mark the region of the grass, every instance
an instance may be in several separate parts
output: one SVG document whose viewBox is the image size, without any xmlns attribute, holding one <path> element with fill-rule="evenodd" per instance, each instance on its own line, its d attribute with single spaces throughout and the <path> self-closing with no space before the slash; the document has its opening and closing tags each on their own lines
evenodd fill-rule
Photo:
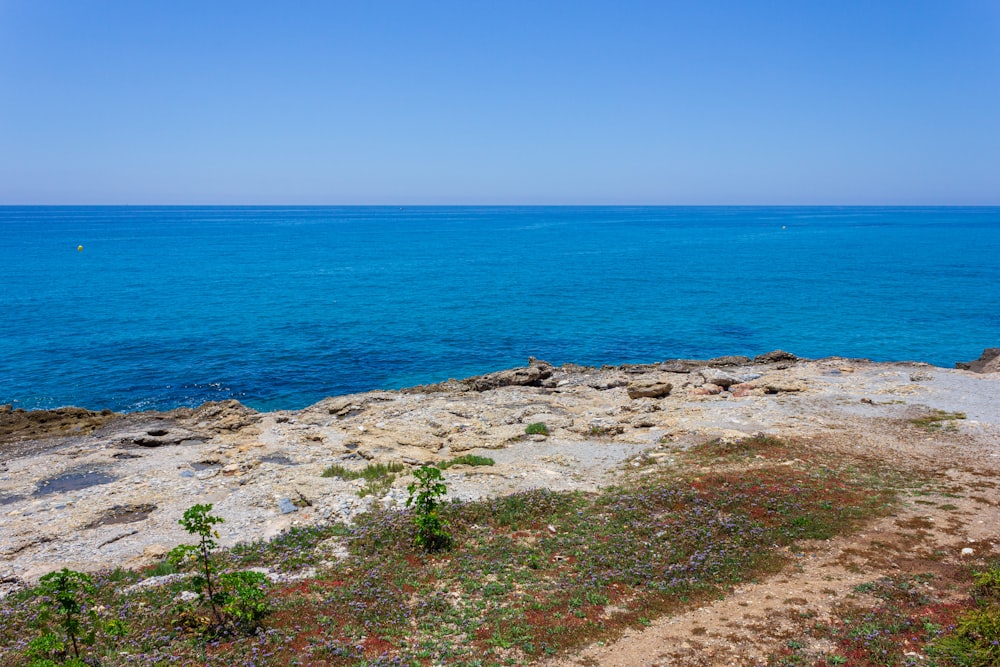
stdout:
<svg viewBox="0 0 1000 667">
<path fill-rule="evenodd" d="M 450 550 L 428 555 L 413 544 L 413 514 L 408 510 L 376 509 L 357 518 L 354 525 L 298 527 L 267 542 L 244 544 L 216 556 L 219 572 L 261 565 L 282 573 L 316 567 L 304 580 L 270 586 L 272 613 L 256 636 L 212 638 L 197 634 L 181 621 L 191 613 L 174 602 L 184 582 L 124 594 L 127 585 L 145 574 L 123 570 L 95 575 L 96 601 L 105 620 L 119 620 L 115 638 L 99 632 L 94 655 L 104 666 L 178 664 L 225 665 L 393 665 L 443 664 L 480 667 L 531 664 L 598 640 L 611 641 L 629 628 L 643 628 L 655 619 L 725 595 L 730 587 L 772 574 L 785 563 L 786 550 L 801 539 L 829 537 L 852 529 L 893 507 L 893 489 L 885 487 L 886 472 L 846 461 L 809 460 L 801 465 L 767 465 L 731 471 L 692 466 L 697 475 L 658 469 L 596 494 L 536 490 L 488 500 L 442 505 L 454 545 Z M 37 604 L 23 592 L 0 601 L 0 665 L 28 665 L 24 652 L 36 620 Z M 731 455 L 786 457 L 793 449 L 785 442 L 756 440 Z M 685 453 L 689 462 L 706 464 L 719 459 L 710 447 Z M 334 542 L 345 544 L 350 555 L 340 560 L 329 555 Z"/>
<path fill-rule="evenodd" d="M 954 421 L 966 419 L 966 414 L 961 412 L 951 412 L 935 409 L 919 417 L 909 420 L 913 425 L 930 430 L 955 430 Z"/>
<path fill-rule="evenodd" d="M 396 478 L 396 473 L 402 472 L 405 468 L 404 464 L 394 462 L 386 464 L 368 464 L 363 470 L 354 470 L 346 468 L 338 464 L 334 464 L 323 470 L 322 477 L 334 477 L 346 480 L 364 479 L 365 483 L 358 489 L 357 494 L 360 498 L 370 495 L 384 495 L 391 487 Z"/>
<path fill-rule="evenodd" d="M 385 464 L 378 463 L 374 464 L 368 464 L 364 469 L 358 470 L 354 470 L 346 468 L 338 464 L 334 464 L 326 468 L 320 476 L 328 478 L 333 477 L 345 480 L 351 480 L 362 479 L 369 481 L 380 479 L 403 471 L 406 467 L 400 463 L 393 463 Z"/>
<path fill-rule="evenodd" d="M 459 456 L 443 462 L 437 465 L 438 469 L 445 470 L 455 465 L 480 466 L 491 466 L 496 463 L 492 458 L 475 455 L 468 454 Z"/>
<path fill-rule="evenodd" d="M 525 431 L 526 435 L 544 435 L 546 436 L 550 433 L 546 424 L 542 422 L 538 422 L 536 423 L 532 423 L 527 425 Z"/>
</svg>

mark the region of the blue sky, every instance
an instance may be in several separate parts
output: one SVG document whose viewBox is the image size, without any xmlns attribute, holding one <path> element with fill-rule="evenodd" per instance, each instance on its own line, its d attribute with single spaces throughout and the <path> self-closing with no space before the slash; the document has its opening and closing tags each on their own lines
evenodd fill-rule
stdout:
<svg viewBox="0 0 1000 667">
<path fill-rule="evenodd" d="M 0 0 L 0 204 L 970 204 L 1000 204 L 1000 0 L 970 0 L 596 2 L 578 1 L 284 1 Z"/>
</svg>

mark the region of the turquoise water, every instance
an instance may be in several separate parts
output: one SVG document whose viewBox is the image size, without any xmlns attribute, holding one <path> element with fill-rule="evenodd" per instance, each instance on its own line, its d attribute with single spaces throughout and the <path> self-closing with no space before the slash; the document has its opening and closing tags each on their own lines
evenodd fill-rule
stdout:
<svg viewBox="0 0 1000 667">
<path fill-rule="evenodd" d="M 857 208 L 495 207 L 0 207 L 0 402 L 28 408 L 74 405 L 122 410 L 161 409 L 232 397 L 258 408 L 300 408 L 327 395 L 445 380 L 526 363 L 529 354 L 555 363 L 612 364 L 765 352 L 779 347 L 808 358 L 836 355 L 888 360 L 921 360 L 948 367 L 1000 342 L 1000 208 Z"/>
</svg>

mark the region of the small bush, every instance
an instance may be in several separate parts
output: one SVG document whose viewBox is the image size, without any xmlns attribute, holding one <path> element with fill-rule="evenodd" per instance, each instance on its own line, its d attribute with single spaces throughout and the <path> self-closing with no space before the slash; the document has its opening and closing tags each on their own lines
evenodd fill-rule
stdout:
<svg viewBox="0 0 1000 667">
<path fill-rule="evenodd" d="M 269 611 L 269 602 L 266 591 L 267 578 L 264 574 L 254 571 L 238 571 L 220 575 L 220 582 L 224 590 L 223 612 L 238 625 L 249 631 L 256 630 L 261 624 L 263 619 Z"/>
<path fill-rule="evenodd" d="M 439 511 L 442 497 L 448 492 L 440 470 L 433 466 L 423 466 L 413 473 L 418 481 L 408 486 L 409 497 L 406 503 L 407 507 L 413 506 L 415 511 L 414 521 L 417 529 L 414 543 L 428 551 L 436 551 L 448 548 L 451 544 L 451 538 L 447 531 L 448 522 L 441 517 Z"/>
<path fill-rule="evenodd" d="M 72 648 L 72 662 L 80 662 L 80 644 L 92 645 L 95 637 L 95 629 L 85 632 L 80 619 L 81 614 L 87 613 L 96 628 L 97 617 L 93 609 L 93 596 L 96 590 L 91 577 L 87 574 L 63 568 L 59 571 L 50 573 L 40 578 L 39 583 L 34 592 L 40 600 L 39 606 L 41 610 L 40 619 L 43 623 L 53 614 L 56 618 L 56 622 L 62 629 Z M 67 653 L 65 644 L 54 632 L 47 632 L 29 643 L 29 652 L 36 658 L 36 662 L 47 663 L 50 655 L 63 655 Z"/>
<path fill-rule="evenodd" d="M 971 610 L 961 617 L 954 631 L 936 641 L 928 648 L 932 655 L 946 657 L 955 664 L 965 667 L 994 667 L 1000 664 L 1000 608 L 995 606 L 987 608 Z"/>
<path fill-rule="evenodd" d="M 972 591 L 972 598 L 980 602 L 987 604 L 1000 604 L 1000 564 L 993 565 L 986 570 L 974 573 L 974 583 Z"/>
<path fill-rule="evenodd" d="M 541 422 L 538 422 L 527 425 L 525 432 L 528 435 L 549 435 L 549 431 L 545 423 Z"/>
</svg>

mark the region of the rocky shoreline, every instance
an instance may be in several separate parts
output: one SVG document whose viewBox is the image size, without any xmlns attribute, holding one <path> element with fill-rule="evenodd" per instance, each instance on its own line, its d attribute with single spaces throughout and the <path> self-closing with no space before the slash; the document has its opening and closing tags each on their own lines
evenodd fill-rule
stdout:
<svg viewBox="0 0 1000 667">
<path fill-rule="evenodd" d="M 220 541 L 225 545 L 273 536 L 294 525 L 350 520 L 373 504 L 402 506 L 410 468 L 468 453 L 490 456 L 497 464 L 487 467 L 453 466 L 446 474 L 450 498 L 471 499 L 535 488 L 592 490 L 614 482 L 627 469 L 643 464 L 671 465 L 675 450 L 714 438 L 738 438 L 760 432 L 795 438 L 827 437 L 830 445 L 915 462 L 996 473 L 1000 462 L 1000 355 L 987 353 L 964 369 L 945 369 L 917 363 L 884 363 L 838 358 L 807 360 L 779 351 L 756 357 L 723 357 L 706 361 L 676 360 L 653 364 L 594 368 L 569 364 L 559 367 L 532 359 L 527 367 L 395 391 L 378 391 L 328 398 L 302 410 L 259 413 L 234 401 L 162 412 L 119 414 L 72 408 L 32 412 L 0 409 L 0 595 L 31 583 L 46 572 L 63 567 L 84 570 L 150 564 L 187 537 L 176 521 L 194 503 L 212 503 L 225 521 Z M 371 462 L 404 464 L 404 473 L 384 495 L 359 497 L 361 482 L 321 476 L 330 465 L 359 469 Z M 947 432 L 914 435 L 908 421 L 933 409 L 966 416 Z M 970 524 L 961 539 L 993 539 L 991 528 Z M 549 435 L 526 435 L 527 424 L 545 423 Z"/>
</svg>

